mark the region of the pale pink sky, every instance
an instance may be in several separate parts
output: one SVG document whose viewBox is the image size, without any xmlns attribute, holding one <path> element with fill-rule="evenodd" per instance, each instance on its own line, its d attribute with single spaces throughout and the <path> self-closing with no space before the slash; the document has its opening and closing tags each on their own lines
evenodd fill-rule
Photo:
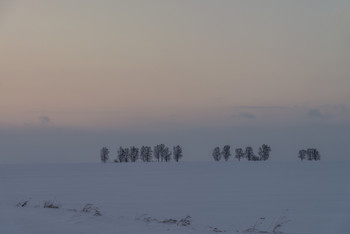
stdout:
<svg viewBox="0 0 350 234">
<path fill-rule="evenodd" d="M 120 126 L 144 119 L 157 120 L 176 115 L 184 122 L 197 118 L 196 113 L 208 115 L 213 110 L 220 110 L 225 115 L 239 115 L 238 110 L 224 111 L 237 106 L 272 106 L 316 108 L 326 105 L 346 105 L 350 100 L 350 88 L 349 4 L 344 1 L 307 3 L 226 1 L 214 2 L 208 1 L 109 1 L 10 1 L 1 13 L 0 29 L 1 123 L 18 124 L 35 121 L 38 115 L 49 116 L 56 124 L 93 126 L 102 123 Z"/>
<path fill-rule="evenodd" d="M 207 0 L 195 1 L 140 0 L 120 1 L 74 1 L 60 0 L 44 1 L 6 0 L 0 3 L 0 126 L 20 128 L 26 126 L 77 127 L 87 129 L 103 129 L 110 128 L 128 130 L 138 127 L 173 126 L 217 127 L 228 126 L 262 126 L 278 124 L 284 126 L 319 124 L 350 124 L 350 2 L 345 0 L 325 1 L 316 0 L 306 1 L 211 1 Z"/>
</svg>

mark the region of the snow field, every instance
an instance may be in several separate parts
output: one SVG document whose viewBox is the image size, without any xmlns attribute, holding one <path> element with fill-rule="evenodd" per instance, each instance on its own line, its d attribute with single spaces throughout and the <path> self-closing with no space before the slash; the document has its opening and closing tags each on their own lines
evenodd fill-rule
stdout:
<svg viewBox="0 0 350 234">
<path fill-rule="evenodd" d="M 10 165 L 0 165 L 0 233 L 14 234 L 81 233 L 213 233 L 224 230 L 228 233 L 243 233 L 247 231 L 254 233 L 261 231 L 272 233 L 275 225 L 283 223 L 277 231 L 285 233 L 311 234 L 350 233 L 350 187 L 348 181 L 350 177 L 350 163 L 321 162 L 278 162 L 268 161 L 262 162 L 230 161 L 223 162 L 138 163 L 76 164 Z M 191 225 L 183 226 L 174 223 L 163 223 L 162 221 L 170 219 L 179 220 L 191 215 Z M 102 216 L 94 216 L 94 212 L 87 213 L 81 211 L 86 204 L 90 204 L 101 212 Z M 43 209 L 44 201 L 51 201 L 59 205 L 60 209 Z M 17 207 L 16 203 L 29 201 L 26 207 Z"/>
</svg>

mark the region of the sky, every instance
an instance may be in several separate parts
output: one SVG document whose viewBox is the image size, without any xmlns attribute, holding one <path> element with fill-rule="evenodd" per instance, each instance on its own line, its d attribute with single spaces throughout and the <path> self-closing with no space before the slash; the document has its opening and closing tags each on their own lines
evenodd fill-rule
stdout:
<svg viewBox="0 0 350 234">
<path fill-rule="evenodd" d="M 317 147 L 323 160 L 349 160 L 348 141 L 350 134 L 350 2 L 345 0 L 273 1 L 147 0 L 110 1 L 26 0 L 0 0 L 0 163 L 75 162 L 97 162 L 101 146 L 108 146 L 114 159 L 119 146 L 167 144 L 171 147 L 178 144 L 183 145 L 185 160 L 211 160 L 212 148 L 229 144 L 234 148 L 252 146 L 256 151 L 264 142 L 272 147 L 271 160 L 295 160 L 299 149 Z"/>
</svg>

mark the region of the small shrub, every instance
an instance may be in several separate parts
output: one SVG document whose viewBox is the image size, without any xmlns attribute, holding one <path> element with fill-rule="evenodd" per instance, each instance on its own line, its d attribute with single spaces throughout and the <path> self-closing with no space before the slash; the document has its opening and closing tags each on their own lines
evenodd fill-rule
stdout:
<svg viewBox="0 0 350 234">
<path fill-rule="evenodd" d="M 209 229 L 213 232 L 228 232 L 226 230 L 222 230 L 216 227 L 209 226 Z"/>
<path fill-rule="evenodd" d="M 179 226 L 187 226 L 191 225 L 191 216 L 187 215 L 189 216 L 186 216 L 186 217 L 179 220 L 177 224 Z"/>
<path fill-rule="evenodd" d="M 153 218 L 146 214 L 142 214 L 144 215 L 138 216 L 137 215 L 136 220 L 141 220 L 141 221 L 149 223 L 150 222 L 160 223 L 169 224 L 175 224 L 178 226 L 187 226 L 191 225 L 191 216 L 186 216 L 186 217 L 179 220 L 175 219 L 169 219 L 159 220 L 155 218 Z"/>
<path fill-rule="evenodd" d="M 26 207 L 27 206 L 29 201 L 22 201 L 24 202 L 20 202 L 15 205 L 18 207 Z"/>
<path fill-rule="evenodd" d="M 144 214 L 140 216 L 136 216 L 136 220 L 140 220 L 144 222 L 150 223 L 151 222 L 160 222 L 156 219 L 151 217 L 146 214 Z"/>
<path fill-rule="evenodd" d="M 45 201 L 44 204 L 44 208 L 46 208 L 59 209 L 60 207 L 60 206 L 51 201 Z"/>
<path fill-rule="evenodd" d="M 102 216 L 102 214 L 99 210 L 98 207 L 95 207 L 91 204 L 86 204 L 81 211 L 81 212 L 86 213 L 93 213 L 91 212 L 95 213 L 92 215 L 97 216 Z"/>
<path fill-rule="evenodd" d="M 287 219 L 286 216 L 281 216 L 277 221 L 272 231 L 273 234 L 283 233 L 279 231 L 277 230 L 279 229 L 284 225 L 289 222 L 291 221 Z"/>
<path fill-rule="evenodd" d="M 284 215 L 280 217 L 279 218 L 271 231 L 260 230 L 259 227 L 260 226 L 262 225 L 265 220 L 265 217 L 262 217 L 257 220 L 253 226 L 243 231 L 245 233 L 257 233 L 276 234 L 281 234 L 284 232 L 278 231 L 287 223 L 291 221 L 287 219 Z"/>
<path fill-rule="evenodd" d="M 176 224 L 177 222 L 177 220 L 175 219 L 166 219 L 159 222 L 161 223 L 172 224 Z"/>
<path fill-rule="evenodd" d="M 246 233 L 269 233 L 266 231 L 262 231 L 257 228 L 261 225 L 263 225 L 261 224 L 265 221 L 265 217 L 260 217 L 255 223 L 253 226 L 243 231 Z"/>
</svg>

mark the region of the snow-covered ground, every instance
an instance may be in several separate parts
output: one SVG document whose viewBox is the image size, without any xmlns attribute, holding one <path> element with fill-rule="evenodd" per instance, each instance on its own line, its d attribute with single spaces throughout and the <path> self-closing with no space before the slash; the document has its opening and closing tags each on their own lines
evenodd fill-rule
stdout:
<svg viewBox="0 0 350 234">
<path fill-rule="evenodd" d="M 274 227 L 276 233 L 321 234 L 350 233 L 350 162 L 275 162 L 271 161 L 261 162 L 232 161 L 228 162 L 133 163 L 123 164 L 80 164 L 0 165 L 0 234 L 60 234 L 81 233 L 85 234 L 108 233 L 212 233 L 223 231 L 230 233 L 273 233 Z M 43 208 L 45 201 L 52 201 L 59 209 Z M 189 215 L 190 225 L 183 226 L 184 222 L 179 221 Z M 81 212 L 86 204 L 92 204 L 88 212 Z M 102 216 L 95 216 L 96 211 L 100 212 Z M 17 208 L 17 204 L 25 206 Z"/>
</svg>

